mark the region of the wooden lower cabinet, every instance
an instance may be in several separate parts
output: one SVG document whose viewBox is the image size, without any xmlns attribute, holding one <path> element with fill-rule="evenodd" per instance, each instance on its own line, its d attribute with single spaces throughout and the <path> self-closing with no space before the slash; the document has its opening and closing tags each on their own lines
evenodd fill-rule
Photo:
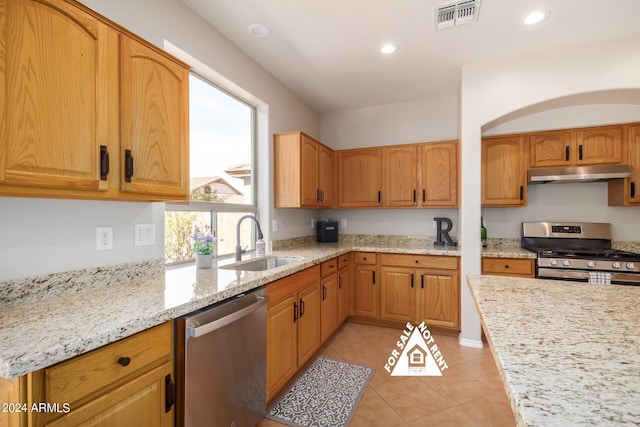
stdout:
<svg viewBox="0 0 640 427">
<path fill-rule="evenodd" d="M 347 318 L 352 310 L 350 310 L 350 301 L 352 300 L 351 285 L 350 262 L 350 254 L 344 254 L 338 258 L 338 299 L 337 304 L 338 324 L 341 325 Z"/>
<path fill-rule="evenodd" d="M 336 258 L 322 263 L 321 268 L 322 275 L 321 280 L 321 341 L 324 343 L 337 329 L 339 325 L 338 320 L 338 282 L 337 259 Z"/>
<path fill-rule="evenodd" d="M 355 258 L 354 273 L 354 315 L 366 317 L 379 317 L 380 286 L 377 282 L 378 269 L 377 262 L 377 257 L 375 253 L 368 253 L 356 252 L 354 258 Z"/>
<path fill-rule="evenodd" d="M 0 379 L 0 391 L 2 399 L 23 403 L 28 412 L 17 414 L 0 414 L 0 425 L 14 427 L 67 426 L 128 426 L 169 427 L 174 425 L 175 393 L 173 367 L 173 324 L 169 322 L 71 359 L 12 380 Z M 41 410 L 32 411 L 33 405 Z M 49 404 L 43 409 L 42 404 Z"/>
<path fill-rule="evenodd" d="M 535 259 L 508 258 L 486 257 L 482 257 L 482 274 L 506 276 L 510 276 L 531 278 L 535 278 Z"/>
<path fill-rule="evenodd" d="M 460 327 L 460 287 L 458 257 L 411 255 L 381 254 L 381 279 L 380 285 L 381 293 L 381 302 L 380 319 L 385 320 L 418 323 L 424 321 L 430 326 L 435 326 L 458 331 Z"/>
<path fill-rule="evenodd" d="M 291 275 L 271 283 L 267 287 L 269 298 L 267 326 L 267 400 L 269 401 L 275 397 L 308 359 L 321 347 L 321 336 L 320 311 L 321 310 L 320 267 L 316 266 Z"/>
</svg>

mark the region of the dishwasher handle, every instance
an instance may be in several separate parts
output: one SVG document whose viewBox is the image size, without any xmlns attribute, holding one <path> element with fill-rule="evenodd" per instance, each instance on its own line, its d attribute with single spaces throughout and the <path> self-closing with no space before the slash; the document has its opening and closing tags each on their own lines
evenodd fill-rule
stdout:
<svg viewBox="0 0 640 427">
<path fill-rule="evenodd" d="M 214 321 L 195 327 L 187 327 L 187 338 L 197 338 L 219 329 L 240 319 L 259 309 L 268 303 L 268 298 L 263 296 L 257 296 L 256 301 L 250 305 Z"/>
</svg>

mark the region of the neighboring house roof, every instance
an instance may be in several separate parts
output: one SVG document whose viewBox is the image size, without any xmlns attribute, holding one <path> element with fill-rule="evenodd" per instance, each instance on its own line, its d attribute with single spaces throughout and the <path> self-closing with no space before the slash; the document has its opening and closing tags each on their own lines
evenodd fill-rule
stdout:
<svg viewBox="0 0 640 427">
<path fill-rule="evenodd" d="M 243 178 L 251 176 L 251 163 L 244 163 L 242 164 L 234 165 L 224 170 L 225 173 L 234 178 Z"/>
<path fill-rule="evenodd" d="M 211 177 L 206 177 L 190 178 L 190 190 L 192 191 L 201 189 L 204 192 L 208 192 L 226 195 L 242 195 L 243 193 L 238 190 L 223 178 L 218 176 Z"/>
</svg>

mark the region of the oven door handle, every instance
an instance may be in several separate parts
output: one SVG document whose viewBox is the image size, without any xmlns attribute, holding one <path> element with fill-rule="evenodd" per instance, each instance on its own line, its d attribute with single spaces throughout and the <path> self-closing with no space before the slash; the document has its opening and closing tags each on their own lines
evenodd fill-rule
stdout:
<svg viewBox="0 0 640 427">
<path fill-rule="evenodd" d="M 549 268 L 538 268 L 538 277 L 544 279 L 571 279 L 576 280 L 576 279 L 588 281 L 590 276 L 588 271 L 576 270 L 572 270 Z"/>
</svg>

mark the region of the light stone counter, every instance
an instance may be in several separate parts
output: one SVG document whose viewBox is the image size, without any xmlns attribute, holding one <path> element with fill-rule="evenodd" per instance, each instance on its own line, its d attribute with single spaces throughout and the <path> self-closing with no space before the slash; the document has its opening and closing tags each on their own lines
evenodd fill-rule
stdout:
<svg viewBox="0 0 640 427">
<path fill-rule="evenodd" d="M 210 269 L 197 269 L 192 265 L 164 269 L 162 260 L 51 275 L 0 283 L 0 377 L 13 378 L 46 367 L 229 298 L 353 250 L 384 252 L 460 256 L 458 248 L 449 249 L 407 244 L 359 245 L 336 243 L 316 244 L 275 251 L 272 255 L 300 257 L 300 261 L 263 272 L 239 272 L 217 268 L 217 263 Z M 233 262 L 225 259 L 221 264 Z"/>
<path fill-rule="evenodd" d="M 640 286 L 600 285 L 572 282 L 487 276 L 469 276 L 467 281 L 481 318 L 482 324 L 519 425 L 524 426 L 579 426 L 640 425 Z"/>
</svg>

